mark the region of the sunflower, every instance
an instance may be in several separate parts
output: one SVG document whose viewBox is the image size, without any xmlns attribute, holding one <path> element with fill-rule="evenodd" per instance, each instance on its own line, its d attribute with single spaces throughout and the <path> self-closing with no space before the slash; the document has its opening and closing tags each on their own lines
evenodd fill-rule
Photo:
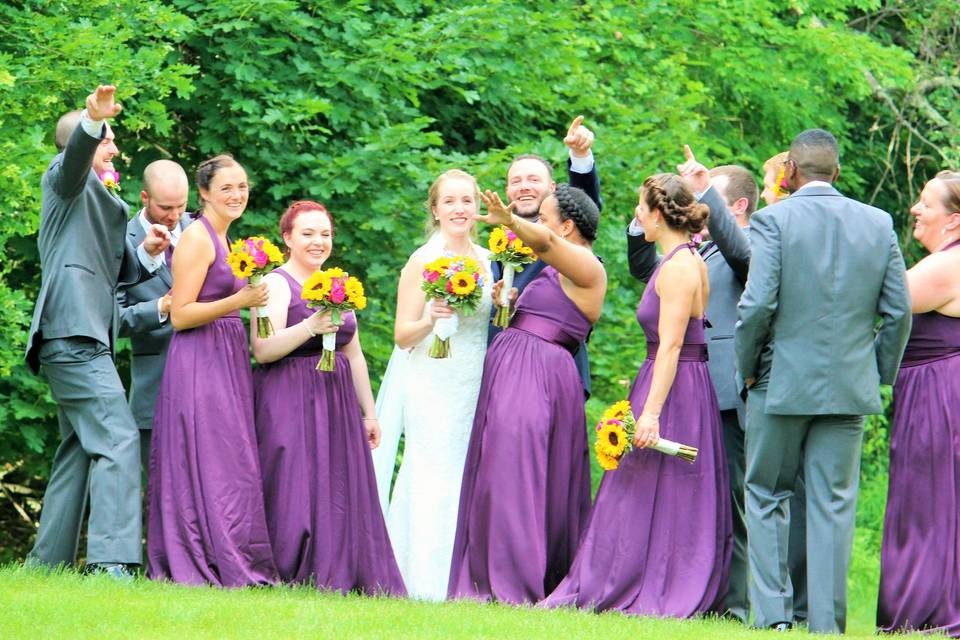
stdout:
<svg viewBox="0 0 960 640">
<path fill-rule="evenodd" d="M 254 261 L 244 252 L 232 252 L 227 256 L 227 261 L 235 277 L 239 279 L 246 279 L 253 275 L 254 267 Z"/>
<path fill-rule="evenodd" d="M 506 234 L 502 228 L 498 227 L 492 230 L 489 237 L 488 244 L 490 251 L 496 254 L 502 253 L 508 248 L 509 242 Z"/>
<path fill-rule="evenodd" d="M 600 449 L 600 442 L 598 441 L 595 450 L 596 456 L 599 464 L 604 470 L 609 471 L 615 470 L 618 468 L 619 462 L 618 458 L 609 455 Z"/>
<path fill-rule="evenodd" d="M 350 277 L 345 281 L 345 292 L 348 297 L 352 298 L 364 295 L 364 290 L 362 282 L 358 278 Z"/>
<path fill-rule="evenodd" d="M 304 283 L 301 298 L 306 300 L 321 301 L 329 294 L 332 286 L 332 279 L 328 276 L 327 272 L 321 271 L 315 271 Z"/>
<path fill-rule="evenodd" d="M 603 425 L 597 433 L 597 437 L 596 446 L 599 452 L 601 450 L 609 456 L 619 458 L 624 452 L 628 444 L 627 433 L 619 422 L 611 421 Z"/>
<path fill-rule="evenodd" d="M 343 278 L 349 275 L 342 269 L 337 267 L 332 267 L 325 270 L 324 272 L 329 279 L 338 278 Z"/>
<path fill-rule="evenodd" d="M 604 412 L 602 420 L 604 421 L 613 420 L 623 420 L 631 410 L 631 405 L 628 399 L 616 402 L 612 405 Z"/>
<path fill-rule="evenodd" d="M 471 274 L 466 272 L 458 272 L 452 276 L 449 280 L 452 292 L 456 295 L 461 296 L 466 296 L 476 289 L 476 283 Z"/>
</svg>

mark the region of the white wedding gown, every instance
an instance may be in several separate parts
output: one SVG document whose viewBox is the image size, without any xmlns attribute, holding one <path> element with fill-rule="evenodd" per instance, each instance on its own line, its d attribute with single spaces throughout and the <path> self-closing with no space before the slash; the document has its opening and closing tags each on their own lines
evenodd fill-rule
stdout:
<svg viewBox="0 0 960 640">
<path fill-rule="evenodd" d="M 378 418 L 383 432 L 381 444 L 373 453 L 382 504 L 386 505 L 400 432 L 405 434 L 404 454 L 389 506 L 385 506 L 388 528 L 395 555 L 410 597 L 428 600 L 445 600 L 446 596 L 457 518 L 463 470 L 481 381 L 490 319 L 492 279 L 487 249 L 473 245 L 486 273 L 481 304 L 474 315 L 459 318 L 459 330 L 450 338 L 451 356 L 445 359 L 434 359 L 427 355 L 433 339 L 432 333 L 408 352 L 397 348 L 392 356 L 377 399 Z M 429 261 L 444 254 L 442 241 L 437 234 L 417 251 Z"/>
</svg>

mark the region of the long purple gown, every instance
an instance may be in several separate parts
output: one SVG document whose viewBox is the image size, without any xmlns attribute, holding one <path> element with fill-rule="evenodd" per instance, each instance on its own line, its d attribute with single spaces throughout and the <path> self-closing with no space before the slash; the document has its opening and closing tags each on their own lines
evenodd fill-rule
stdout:
<svg viewBox="0 0 960 640">
<path fill-rule="evenodd" d="M 406 595 L 384 521 L 361 409 L 352 380 L 350 362 L 340 350 L 356 335 L 357 323 L 354 313 L 346 313 L 336 337 L 335 369 L 331 373 L 316 370 L 322 347 L 321 337 L 312 338 L 279 361 L 258 367 L 254 374 L 255 414 L 268 530 L 281 580 L 290 582 L 311 583 L 322 589 Z M 287 311 L 287 326 L 292 326 L 314 313 L 300 297 L 303 286 L 282 269 L 276 270 L 288 283 L 292 296 Z"/>
<path fill-rule="evenodd" d="M 266 525 L 253 415 L 253 389 L 246 331 L 237 311 L 202 326 L 173 333 L 155 411 L 149 479 L 147 556 L 149 577 L 196 585 L 205 584 L 227 587 L 271 584 L 276 581 L 276 571 Z M 244 281 L 236 279 L 226 261 L 226 251 L 206 218 L 199 219 L 208 231 L 217 251 L 198 296 L 198 303 L 223 299 L 244 287 Z"/>
<path fill-rule="evenodd" d="M 548 266 L 523 290 L 511 326 L 496 337 L 487 354 L 463 478 L 448 595 L 514 603 L 533 603 L 543 598 L 566 575 L 588 516 L 590 505 L 590 476 L 582 385 L 571 353 L 590 333 L 591 323 L 561 289 L 558 271 Z"/>
<path fill-rule="evenodd" d="M 877 619 L 877 625 L 882 632 L 902 632 L 922 630 L 960 638 L 960 318 L 930 312 L 914 315 L 912 330 L 894 389 L 894 413 L 890 445 L 889 486 L 882 547 Z"/>
<path fill-rule="evenodd" d="M 601 611 L 614 609 L 628 614 L 685 617 L 720 609 L 726 592 L 732 549 L 732 519 L 720 415 L 714 389 L 709 377 L 703 319 L 689 319 L 674 381 L 660 414 L 660 436 L 699 448 L 698 459 L 692 464 L 649 449 L 633 449 L 622 460 L 618 469 L 604 474 L 589 525 L 568 575 L 543 604 L 547 606 L 576 606 Z M 659 338 L 660 300 L 655 290 L 659 265 L 646 286 L 636 314 L 647 340 L 647 358 L 639 370 L 629 396 L 635 415 L 639 416 L 649 393 Z M 682 245 L 665 257 L 660 267 L 678 250 L 693 245 Z"/>
</svg>

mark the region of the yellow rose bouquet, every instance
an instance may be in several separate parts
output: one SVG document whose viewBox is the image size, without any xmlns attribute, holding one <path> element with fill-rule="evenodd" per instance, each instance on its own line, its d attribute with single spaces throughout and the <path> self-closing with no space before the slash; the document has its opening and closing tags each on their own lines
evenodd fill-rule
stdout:
<svg viewBox="0 0 960 640">
<path fill-rule="evenodd" d="M 262 237 L 256 236 L 234 242 L 227 257 L 227 261 L 234 275 L 239 279 L 248 279 L 251 285 L 256 286 L 262 281 L 262 277 L 284 262 L 283 253 L 270 241 Z M 268 315 L 257 315 L 257 334 L 261 339 L 273 335 L 274 331 Z"/>
<path fill-rule="evenodd" d="M 490 259 L 501 263 L 503 284 L 500 294 L 500 304 L 494 316 L 493 325 L 504 328 L 508 326 L 510 317 L 509 292 L 513 285 L 514 275 L 523 270 L 524 266 L 536 261 L 537 257 L 529 246 L 525 245 L 521 239 L 511 230 L 505 226 L 500 226 L 493 229 L 489 237 L 488 244 L 491 254 Z"/>
<path fill-rule="evenodd" d="M 636 429 L 636 423 L 629 400 L 623 400 L 613 404 L 605 411 L 596 427 L 596 439 L 594 447 L 598 462 L 603 469 L 609 471 L 617 469 L 622 458 L 632 447 L 632 442 Z M 674 456 L 691 463 L 695 461 L 698 454 L 697 448 L 667 440 L 661 437 L 651 448 L 664 454 Z"/>
<path fill-rule="evenodd" d="M 312 309 L 331 310 L 331 321 L 338 325 L 342 323 L 342 313 L 345 311 L 365 309 L 367 301 L 361 280 L 336 267 L 314 272 L 303 285 L 301 298 L 307 301 L 307 306 Z M 335 365 L 336 333 L 322 334 L 322 353 L 316 369 L 322 371 L 334 371 Z"/>
<path fill-rule="evenodd" d="M 425 266 L 421 287 L 429 300 L 441 300 L 460 314 L 468 316 L 476 312 L 481 301 L 484 278 L 481 265 L 474 259 L 463 256 L 440 257 Z M 450 354 L 450 346 L 449 339 L 458 331 L 459 321 L 456 315 L 450 318 L 438 319 L 433 328 L 434 339 L 428 355 L 433 358 L 447 358 Z"/>
</svg>

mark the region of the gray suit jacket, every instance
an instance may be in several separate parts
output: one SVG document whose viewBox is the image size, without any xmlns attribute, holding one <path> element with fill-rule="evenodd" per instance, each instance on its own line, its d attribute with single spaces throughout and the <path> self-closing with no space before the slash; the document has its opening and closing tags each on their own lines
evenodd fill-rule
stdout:
<svg viewBox="0 0 960 640">
<path fill-rule="evenodd" d="M 127 204 L 103 185 L 92 170 L 93 157 L 100 140 L 89 136 L 79 125 L 71 136 L 64 151 L 53 158 L 41 181 L 42 203 L 38 240 L 41 268 L 41 285 L 27 341 L 26 360 L 35 373 L 39 370 L 38 348 L 42 339 L 87 337 L 113 348 L 119 322 L 115 294 L 118 283 L 136 282 L 148 272 L 140 266 L 135 249 L 126 238 Z"/>
<path fill-rule="evenodd" d="M 700 251 L 708 270 L 710 293 L 706 314 L 711 326 L 705 330 L 709 356 L 708 365 L 720 410 L 737 409 L 743 403 L 737 391 L 733 339 L 737 313 L 737 304 L 743 289 L 750 263 L 750 246 L 746 231 L 738 226 L 735 218 L 716 189 L 710 187 L 700 198 L 710 209 L 708 228 L 713 241 L 702 246 Z M 628 261 L 632 275 L 646 283 L 659 261 L 654 243 L 648 242 L 641 236 L 628 235 Z"/>
<path fill-rule="evenodd" d="M 832 187 L 814 186 L 799 190 L 789 198 L 755 213 L 751 223 L 752 259 L 746 288 L 740 302 L 735 344 L 738 368 L 744 379 L 754 378 L 767 385 L 765 413 L 782 415 L 862 415 L 882 412 L 879 383 L 893 384 L 911 327 L 911 304 L 905 280 L 905 267 L 891 218 L 887 213 L 845 197 Z"/>
<path fill-rule="evenodd" d="M 152 427 L 155 404 L 165 363 L 167 349 L 174 330 L 168 318 L 164 323 L 159 322 L 158 300 L 172 288 L 172 276 L 169 265 L 165 264 L 149 278 L 139 283 L 118 288 L 117 299 L 120 309 L 119 337 L 130 337 L 133 354 L 131 368 L 130 407 L 139 429 L 148 429 Z M 146 235 L 138 212 L 127 224 L 128 238 L 133 246 L 140 245 Z M 191 219 L 186 213 L 181 217 L 180 228 L 185 228 Z"/>
</svg>

